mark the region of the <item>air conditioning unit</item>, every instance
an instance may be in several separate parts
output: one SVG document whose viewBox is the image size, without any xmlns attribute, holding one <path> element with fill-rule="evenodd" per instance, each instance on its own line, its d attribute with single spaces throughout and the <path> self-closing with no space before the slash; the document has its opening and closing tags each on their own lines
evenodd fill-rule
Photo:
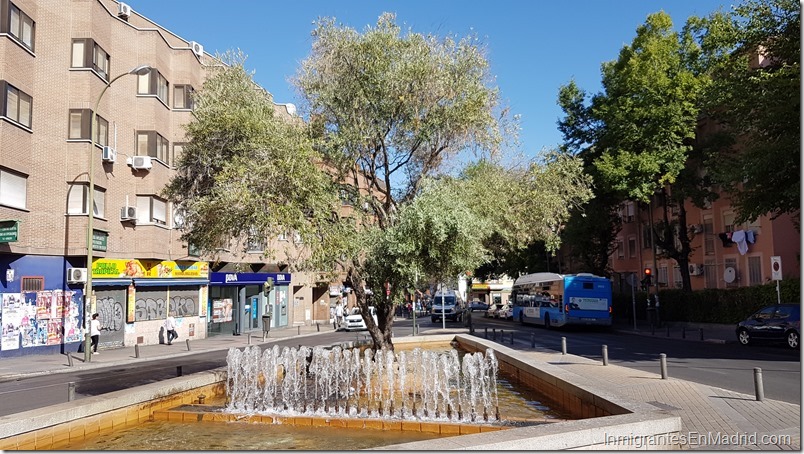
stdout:
<svg viewBox="0 0 804 454">
<path fill-rule="evenodd" d="M 85 283 L 87 280 L 87 268 L 67 268 L 67 283 Z"/>
<path fill-rule="evenodd" d="M 121 208 L 121 212 L 120 217 L 121 221 L 136 221 L 137 217 L 137 212 L 136 207 L 132 206 L 125 206 Z"/>
<path fill-rule="evenodd" d="M 195 55 L 200 58 L 203 56 L 203 46 L 199 43 L 194 41 L 190 41 L 189 43 L 190 47 Z"/>
<path fill-rule="evenodd" d="M 127 4 L 120 2 L 118 5 L 118 16 L 126 20 L 130 17 L 131 13 L 131 7 Z"/>
<path fill-rule="evenodd" d="M 688 264 L 689 273 L 691 276 L 695 276 L 702 275 L 704 271 L 704 269 L 702 265 L 698 264 Z"/>
<path fill-rule="evenodd" d="M 113 148 L 109 146 L 104 146 L 102 150 L 102 159 L 104 162 L 108 162 L 113 163 L 116 161 L 116 150 Z"/>
<path fill-rule="evenodd" d="M 152 162 L 152 158 L 147 156 L 134 156 L 128 158 L 128 163 L 133 169 L 138 170 L 147 170 L 151 169 L 153 165 Z"/>
</svg>

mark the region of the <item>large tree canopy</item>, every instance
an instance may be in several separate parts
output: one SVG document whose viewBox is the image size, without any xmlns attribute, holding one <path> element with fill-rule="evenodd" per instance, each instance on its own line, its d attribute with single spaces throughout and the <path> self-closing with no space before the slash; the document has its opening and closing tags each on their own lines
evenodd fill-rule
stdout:
<svg viewBox="0 0 804 454">
<path fill-rule="evenodd" d="M 731 13 L 718 12 L 696 22 L 693 28 L 699 32 L 704 51 L 702 61 L 714 80 L 708 95 L 707 115 L 721 124 L 723 134 L 712 141 L 711 167 L 714 178 L 729 194 L 737 212 L 737 222 L 752 221 L 765 214 L 773 218 L 790 213 L 797 221 L 800 216 L 800 161 L 801 133 L 800 129 L 801 39 L 800 23 L 801 5 L 798 0 L 749 0 L 734 8 Z"/>
</svg>

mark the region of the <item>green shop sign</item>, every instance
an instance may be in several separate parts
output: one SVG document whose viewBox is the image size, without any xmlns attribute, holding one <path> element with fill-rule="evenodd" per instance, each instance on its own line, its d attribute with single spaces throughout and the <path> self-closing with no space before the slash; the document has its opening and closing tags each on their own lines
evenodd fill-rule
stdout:
<svg viewBox="0 0 804 454">
<path fill-rule="evenodd" d="M 100 251 L 107 251 L 108 238 L 108 234 L 109 233 L 97 230 L 93 230 L 93 241 L 92 239 L 93 246 L 93 250 Z"/>
<path fill-rule="evenodd" d="M 18 240 L 19 221 L 9 220 L 0 221 L 0 243 L 6 243 L 19 241 Z"/>
</svg>

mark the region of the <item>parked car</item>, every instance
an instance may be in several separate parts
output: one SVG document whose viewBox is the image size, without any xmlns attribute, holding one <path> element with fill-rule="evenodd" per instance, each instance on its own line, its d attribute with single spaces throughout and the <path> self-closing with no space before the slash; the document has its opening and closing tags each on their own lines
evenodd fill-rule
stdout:
<svg viewBox="0 0 804 454">
<path fill-rule="evenodd" d="M 502 304 L 494 303 L 487 309 L 486 310 L 486 317 L 494 317 L 494 313 L 498 311 L 502 306 Z"/>
<path fill-rule="evenodd" d="M 789 348 L 800 348 L 800 304 L 781 304 L 764 307 L 737 325 L 736 330 L 738 341 L 744 345 L 758 341 L 776 341 L 785 342 Z"/>
<path fill-rule="evenodd" d="M 506 303 L 502 305 L 492 314 L 494 318 L 503 318 L 502 316 L 510 307 L 511 306 L 507 303 Z"/>
<path fill-rule="evenodd" d="M 500 310 L 499 314 L 499 318 L 509 320 L 513 320 L 513 307 L 509 305 L 505 305 L 503 309 Z"/>
<path fill-rule="evenodd" d="M 488 310 L 489 306 L 488 304 L 478 300 L 477 300 L 470 302 L 469 308 L 470 312 L 474 312 L 479 311 L 485 312 Z"/>
<path fill-rule="evenodd" d="M 359 308 L 355 307 L 350 314 L 345 317 L 344 328 L 347 331 L 368 330 L 364 320 Z M 369 307 L 370 314 L 374 320 L 375 325 L 378 321 L 374 305 Z"/>
<path fill-rule="evenodd" d="M 452 291 L 442 294 L 436 294 L 433 299 L 433 304 L 431 308 L 430 316 L 433 323 L 440 321 L 442 318 L 442 313 L 444 319 L 450 321 L 462 321 L 465 308 L 460 298 L 456 292 Z"/>
</svg>

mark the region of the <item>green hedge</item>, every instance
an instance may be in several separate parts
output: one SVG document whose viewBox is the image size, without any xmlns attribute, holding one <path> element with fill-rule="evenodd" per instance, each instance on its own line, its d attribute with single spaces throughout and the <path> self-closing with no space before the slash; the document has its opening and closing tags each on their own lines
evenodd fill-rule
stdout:
<svg viewBox="0 0 804 454">
<path fill-rule="evenodd" d="M 765 285 L 727 289 L 709 289 L 686 293 L 679 290 L 660 290 L 659 295 L 662 321 L 710 323 L 719 323 L 730 324 L 739 322 L 760 308 L 777 302 L 776 282 Z M 787 279 L 780 282 L 780 294 L 782 303 L 801 303 L 800 279 Z M 615 294 L 613 300 L 613 313 L 615 318 L 632 319 L 632 298 L 630 293 L 627 294 Z M 646 307 L 647 295 L 643 292 L 636 294 L 637 319 L 646 319 Z"/>
</svg>

